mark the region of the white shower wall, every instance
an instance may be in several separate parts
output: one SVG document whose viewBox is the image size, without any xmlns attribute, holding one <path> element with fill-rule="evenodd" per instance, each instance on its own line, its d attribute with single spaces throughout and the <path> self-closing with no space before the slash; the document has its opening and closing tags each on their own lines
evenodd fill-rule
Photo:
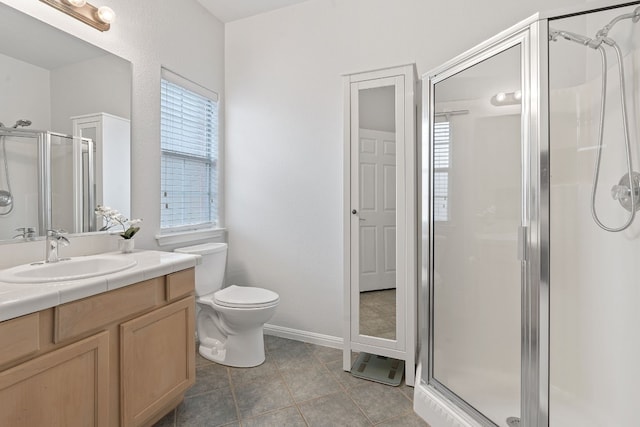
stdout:
<svg viewBox="0 0 640 427">
<path fill-rule="evenodd" d="M 38 206 L 39 202 L 37 156 L 38 151 L 37 138 L 34 134 L 34 137 L 22 138 L 11 136 L 4 137 L 5 151 L 8 159 L 9 181 L 13 198 L 13 210 L 6 215 L 0 216 L 0 227 L 2 231 L 2 239 L 10 238 L 14 235 L 20 234 L 16 229 L 24 227 L 32 227 L 38 231 Z M 2 146 L 0 142 L 0 189 L 8 190 Z M 8 213 L 8 208 L 0 207 L 0 213 Z"/>
<path fill-rule="evenodd" d="M 580 45 L 558 40 L 550 45 L 551 111 L 551 271 L 550 414 L 552 427 L 595 427 L 637 425 L 637 386 L 640 382 L 640 342 L 637 338 L 637 327 L 640 323 L 640 288 L 638 280 L 640 273 L 640 219 L 624 232 L 612 233 L 600 229 L 591 217 L 591 192 L 595 161 L 601 92 L 599 53 Z M 620 101 L 620 88 L 615 60 L 612 55 L 609 60 L 608 99 L 606 110 L 604 146 L 596 206 L 601 220 L 609 226 L 622 226 L 629 214 L 610 196 L 610 189 L 626 172 Z M 634 170 L 640 169 L 640 126 L 637 112 L 640 104 L 640 25 L 627 21 L 619 23 L 611 35 L 620 43 L 625 55 L 625 70 L 627 74 L 628 115 L 630 124 Z M 580 22 L 567 20 L 553 22 L 554 28 L 567 29 L 591 36 L 612 18 L 631 8 L 592 15 Z M 558 76 L 563 74 L 564 64 L 576 59 L 587 67 L 581 73 L 575 74 L 573 82 Z"/>
</svg>

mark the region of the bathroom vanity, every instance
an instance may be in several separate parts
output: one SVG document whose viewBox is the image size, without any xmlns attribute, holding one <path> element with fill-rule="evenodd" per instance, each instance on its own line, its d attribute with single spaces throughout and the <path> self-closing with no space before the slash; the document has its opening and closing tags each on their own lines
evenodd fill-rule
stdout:
<svg viewBox="0 0 640 427">
<path fill-rule="evenodd" d="M 136 265 L 126 270 L 102 276 L 59 283 L 23 284 L 20 290 L 16 284 L 0 283 L 0 359 L 0 425 L 23 426 L 55 425 L 68 426 L 132 426 L 151 425 L 180 403 L 186 391 L 195 381 L 194 295 L 194 268 L 197 257 L 153 251 L 142 251 L 131 254 L 113 255 L 136 258 Z M 25 293 L 24 299 L 11 297 L 21 292 Z M 6 320 L 7 313 L 20 314 Z M 35 310 L 38 305 L 50 305 Z"/>
</svg>

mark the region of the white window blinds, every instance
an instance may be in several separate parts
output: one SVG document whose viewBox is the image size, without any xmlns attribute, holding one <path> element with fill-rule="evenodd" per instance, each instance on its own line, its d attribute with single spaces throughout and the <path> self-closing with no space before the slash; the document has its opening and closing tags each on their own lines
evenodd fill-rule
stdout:
<svg viewBox="0 0 640 427">
<path fill-rule="evenodd" d="M 161 229 L 168 231 L 177 231 L 212 227 L 217 225 L 218 212 L 218 95 L 163 68 L 161 85 Z"/>
<path fill-rule="evenodd" d="M 448 196 L 449 184 L 450 150 L 451 145 L 450 134 L 450 122 L 445 121 L 443 122 L 436 122 L 434 126 L 434 176 L 433 188 L 434 193 L 433 197 L 434 205 L 434 221 L 449 221 L 449 200 Z"/>
</svg>

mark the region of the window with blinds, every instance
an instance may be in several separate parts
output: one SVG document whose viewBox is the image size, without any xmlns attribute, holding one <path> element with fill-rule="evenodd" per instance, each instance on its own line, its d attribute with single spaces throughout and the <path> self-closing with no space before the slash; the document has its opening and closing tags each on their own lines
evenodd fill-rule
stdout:
<svg viewBox="0 0 640 427">
<path fill-rule="evenodd" d="M 208 90 L 167 70 L 162 69 L 161 90 L 161 230 L 166 231 L 179 231 L 213 227 L 217 225 L 218 217 L 218 97 L 216 93 Z"/>
<path fill-rule="evenodd" d="M 450 122 L 444 121 L 434 123 L 434 180 L 433 184 L 434 198 L 434 221 L 449 221 L 449 182 L 450 150 L 451 145 L 450 134 Z"/>
</svg>

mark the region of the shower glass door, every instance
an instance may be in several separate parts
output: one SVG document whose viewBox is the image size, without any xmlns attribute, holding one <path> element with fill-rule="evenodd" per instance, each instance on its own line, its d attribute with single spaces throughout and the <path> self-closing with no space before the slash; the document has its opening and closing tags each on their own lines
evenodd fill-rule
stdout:
<svg viewBox="0 0 640 427">
<path fill-rule="evenodd" d="M 521 363 L 521 311 L 522 263 L 519 257 L 524 216 L 523 119 L 521 104 L 523 83 L 522 59 L 523 55 L 522 38 L 493 47 L 462 64 L 454 65 L 433 80 L 434 102 L 431 116 L 433 137 L 429 156 L 431 244 L 430 300 L 431 308 L 430 331 L 430 384 L 473 414 L 483 424 L 510 427 L 520 416 Z"/>
</svg>

